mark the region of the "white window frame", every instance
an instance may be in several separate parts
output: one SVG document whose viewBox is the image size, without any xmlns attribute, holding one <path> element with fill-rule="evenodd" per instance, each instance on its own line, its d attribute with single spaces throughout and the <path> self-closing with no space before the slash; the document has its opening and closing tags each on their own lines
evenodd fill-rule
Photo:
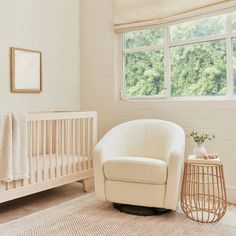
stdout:
<svg viewBox="0 0 236 236">
<path fill-rule="evenodd" d="M 120 99 L 125 100 L 151 100 L 155 99 L 184 100 L 215 100 L 236 99 L 236 95 L 234 93 L 234 85 L 233 62 L 233 43 L 232 45 L 233 38 L 236 38 L 236 32 L 233 32 L 232 27 L 232 14 L 236 12 L 236 8 L 233 8 L 222 11 L 218 11 L 210 13 L 178 20 L 173 21 L 158 25 L 154 25 L 147 27 L 137 28 L 130 30 L 123 31 L 118 34 L 118 55 L 120 55 L 118 59 L 119 70 L 118 75 L 121 79 L 120 88 Z M 171 74 L 170 51 L 171 47 L 188 45 L 198 43 L 208 42 L 223 39 L 226 41 L 226 58 L 227 62 L 226 69 L 226 95 L 218 96 L 193 96 L 175 97 L 171 97 Z M 164 96 L 125 96 L 125 69 L 124 58 L 126 53 L 146 51 L 157 49 L 164 49 Z M 199 37 L 195 39 L 184 40 L 176 42 L 170 42 L 170 27 L 177 24 L 208 17 L 227 14 L 228 14 L 226 17 L 226 33 L 210 36 Z M 154 28 L 164 26 L 164 45 L 145 46 L 143 47 L 128 49 L 124 49 L 124 41 L 123 37 L 124 33 L 129 32 Z"/>
</svg>

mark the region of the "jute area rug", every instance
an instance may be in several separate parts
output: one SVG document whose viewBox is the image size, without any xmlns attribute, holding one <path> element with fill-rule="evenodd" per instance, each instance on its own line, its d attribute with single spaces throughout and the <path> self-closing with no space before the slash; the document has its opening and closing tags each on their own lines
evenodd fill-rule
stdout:
<svg viewBox="0 0 236 236">
<path fill-rule="evenodd" d="M 62 204 L 33 214 L 5 224 L 0 225 L 0 236 L 7 236 L 75 236 L 79 235 L 86 236 L 98 236 L 102 235 L 113 236 L 139 236 L 169 236 L 167 235 L 175 236 L 196 236 L 217 236 L 215 235 L 224 236 L 236 236 L 236 228 L 227 226 L 220 223 L 206 224 L 198 223 L 189 219 L 184 215 L 179 213 L 173 212 L 160 216 L 137 216 L 125 214 L 118 211 L 113 208 L 111 203 L 106 203 L 96 202 L 94 194 L 91 193 Z"/>
</svg>

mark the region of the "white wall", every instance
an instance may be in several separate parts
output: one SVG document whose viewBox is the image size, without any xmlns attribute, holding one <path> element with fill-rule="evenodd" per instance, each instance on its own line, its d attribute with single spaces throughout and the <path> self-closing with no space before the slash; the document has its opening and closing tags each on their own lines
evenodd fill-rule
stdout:
<svg viewBox="0 0 236 236">
<path fill-rule="evenodd" d="M 0 112 L 18 110 L 32 111 L 74 109 L 79 109 L 79 52 L 79 0 L 0 0 Z M 17 47 L 37 50 L 42 51 L 43 61 L 43 92 L 40 94 L 16 94 L 10 93 L 9 47 Z"/>
<path fill-rule="evenodd" d="M 80 6 L 81 61 L 81 108 L 84 110 L 98 110 L 98 124 L 100 137 L 109 129 L 117 124 L 128 120 L 142 118 L 155 118 L 169 120 L 175 122 L 183 127 L 187 133 L 193 128 L 202 131 L 213 133 L 217 136 L 216 141 L 206 144 L 208 151 L 220 153 L 225 166 L 225 174 L 229 198 L 231 202 L 236 202 L 236 105 L 236 101 L 119 101 L 118 91 L 115 67 L 116 38 L 112 28 L 113 6 L 111 0 L 102 0 L 98 1 L 90 0 L 82 0 Z M 194 144 L 187 139 L 187 143 L 186 154 L 191 153 Z"/>
</svg>

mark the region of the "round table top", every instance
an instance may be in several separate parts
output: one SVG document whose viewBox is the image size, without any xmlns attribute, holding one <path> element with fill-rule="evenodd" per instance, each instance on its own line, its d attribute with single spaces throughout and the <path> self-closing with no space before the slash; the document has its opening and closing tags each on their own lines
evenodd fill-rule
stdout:
<svg viewBox="0 0 236 236">
<path fill-rule="evenodd" d="M 220 159 L 220 157 L 219 157 L 215 159 L 209 159 L 205 160 L 204 158 L 197 158 L 193 155 L 189 155 L 189 156 L 186 160 L 187 163 L 200 164 L 222 164 L 222 161 Z"/>
</svg>

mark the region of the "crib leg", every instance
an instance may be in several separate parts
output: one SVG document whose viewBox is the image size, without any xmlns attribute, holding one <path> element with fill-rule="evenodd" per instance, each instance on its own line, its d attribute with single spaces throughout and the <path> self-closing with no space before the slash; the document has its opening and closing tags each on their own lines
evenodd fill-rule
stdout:
<svg viewBox="0 0 236 236">
<path fill-rule="evenodd" d="M 93 185 L 94 187 L 93 182 L 93 178 L 89 178 L 85 179 L 81 181 L 83 185 L 84 191 L 85 192 L 89 192 L 93 190 Z"/>
</svg>

